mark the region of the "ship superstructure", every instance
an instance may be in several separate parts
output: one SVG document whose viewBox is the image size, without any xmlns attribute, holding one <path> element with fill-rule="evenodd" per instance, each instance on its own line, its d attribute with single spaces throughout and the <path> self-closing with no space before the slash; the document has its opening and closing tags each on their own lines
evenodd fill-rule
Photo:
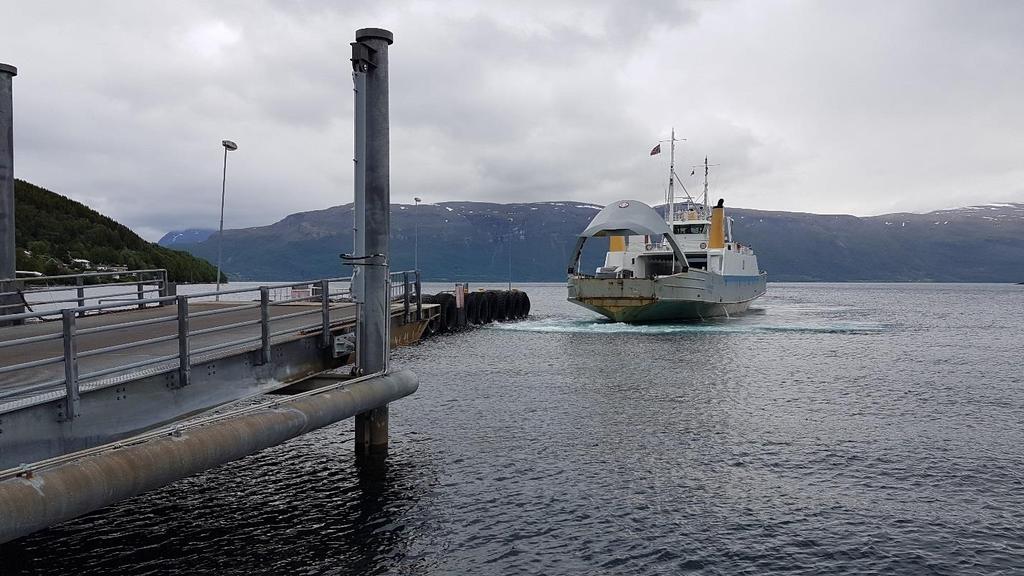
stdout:
<svg viewBox="0 0 1024 576">
<path fill-rule="evenodd" d="M 674 185 L 678 180 L 674 170 L 674 133 L 665 220 L 651 206 L 636 200 L 620 200 L 605 207 L 579 236 L 568 269 L 568 299 L 573 302 L 620 322 L 651 322 L 681 320 L 696 320 L 741 313 L 766 290 L 766 274 L 760 271 L 754 249 L 733 239 L 732 220 L 726 216 L 723 199 L 712 207 L 708 207 L 707 158 L 703 166 L 705 173 L 703 202 L 696 202 L 683 187 L 687 200 L 680 213 L 675 212 Z M 592 237 L 609 237 L 609 248 L 603 265 L 591 275 L 578 269 L 584 243 Z"/>
</svg>

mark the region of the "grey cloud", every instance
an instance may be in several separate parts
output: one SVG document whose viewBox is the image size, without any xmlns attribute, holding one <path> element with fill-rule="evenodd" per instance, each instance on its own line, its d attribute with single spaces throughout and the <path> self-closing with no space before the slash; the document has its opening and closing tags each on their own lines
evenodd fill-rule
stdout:
<svg viewBox="0 0 1024 576">
<path fill-rule="evenodd" d="M 734 206 L 871 214 L 892 210 L 923 210 L 989 201 L 1024 200 L 1024 124 L 1019 23 L 1024 21 L 1024 6 L 1014 2 L 789 3 L 775 2 L 450 2 L 357 3 L 268 1 L 215 3 L 54 2 L 30 3 L 0 0 L 0 11 L 17 24 L 0 36 L 0 60 L 20 67 L 15 83 L 17 175 L 90 204 L 153 238 L 172 228 L 217 225 L 223 137 L 240 142 L 229 162 L 227 227 L 265 225 L 290 213 L 344 203 L 351 199 L 352 99 L 348 46 L 356 27 L 387 26 L 397 35 L 391 52 L 392 188 L 394 201 L 492 200 L 511 201 L 566 199 L 602 203 L 624 196 L 660 201 L 666 181 L 667 159 L 646 154 L 674 126 L 687 141 L 679 145 L 679 172 L 693 193 L 700 184 L 688 171 L 708 154 L 715 165 L 711 185 Z"/>
</svg>

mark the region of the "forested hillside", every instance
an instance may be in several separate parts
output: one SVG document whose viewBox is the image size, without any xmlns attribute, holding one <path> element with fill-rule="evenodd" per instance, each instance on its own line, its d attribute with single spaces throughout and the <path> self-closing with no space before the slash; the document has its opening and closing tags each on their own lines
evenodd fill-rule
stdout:
<svg viewBox="0 0 1024 576">
<path fill-rule="evenodd" d="M 95 265 L 126 266 L 130 269 L 144 269 L 167 268 L 170 280 L 181 282 L 213 282 L 216 277 L 216 268 L 208 262 L 184 252 L 173 250 L 145 241 L 128 228 L 76 201 L 21 180 L 15 180 L 17 270 L 36 271 L 49 275 L 74 272 L 71 259 L 89 260 Z"/>
</svg>

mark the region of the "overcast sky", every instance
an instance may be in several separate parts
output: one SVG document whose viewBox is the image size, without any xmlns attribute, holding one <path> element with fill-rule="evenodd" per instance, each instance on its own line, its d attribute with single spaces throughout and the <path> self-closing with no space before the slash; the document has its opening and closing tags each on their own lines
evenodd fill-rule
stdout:
<svg viewBox="0 0 1024 576">
<path fill-rule="evenodd" d="M 240 148 L 229 157 L 226 228 L 268 224 L 288 214 L 352 201 L 352 92 L 349 43 L 358 27 L 383 27 L 395 32 L 391 53 L 391 140 L 393 202 L 464 200 L 513 202 L 569 199 L 603 204 L 626 196 L 656 203 L 663 197 L 669 155 L 647 155 L 674 125 L 680 138 L 677 171 L 692 192 L 700 188 L 689 167 L 711 157 L 713 195 L 741 207 L 868 215 L 897 211 L 921 211 L 990 202 L 1024 201 L 1024 1 L 645 2 L 549 1 L 486 2 L 96 1 L 0 0 L 0 61 L 20 68 L 15 81 L 16 176 L 86 203 L 154 240 L 170 229 L 217 226 L 223 139 L 234 139 Z"/>
</svg>

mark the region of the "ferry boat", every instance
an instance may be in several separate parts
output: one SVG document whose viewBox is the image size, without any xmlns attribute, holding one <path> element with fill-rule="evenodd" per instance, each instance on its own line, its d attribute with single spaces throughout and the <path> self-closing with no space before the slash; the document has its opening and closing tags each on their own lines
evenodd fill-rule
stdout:
<svg viewBox="0 0 1024 576">
<path fill-rule="evenodd" d="M 694 202 L 674 172 L 674 130 L 665 219 L 650 206 L 638 200 L 626 199 L 610 204 L 598 213 L 578 238 L 568 268 L 568 300 L 619 322 L 642 323 L 699 320 L 742 313 L 766 291 L 766 273 L 759 270 L 754 249 L 733 239 L 733 222 L 725 213 L 724 200 L 720 199 L 714 207 L 708 207 L 708 163 L 705 157 L 703 202 Z M 580 258 L 585 242 L 593 237 L 609 237 L 609 248 L 603 265 L 591 275 L 580 271 Z M 686 193 L 687 202 L 681 214 L 675 215 L 675 181 Z"/>
</svg>

